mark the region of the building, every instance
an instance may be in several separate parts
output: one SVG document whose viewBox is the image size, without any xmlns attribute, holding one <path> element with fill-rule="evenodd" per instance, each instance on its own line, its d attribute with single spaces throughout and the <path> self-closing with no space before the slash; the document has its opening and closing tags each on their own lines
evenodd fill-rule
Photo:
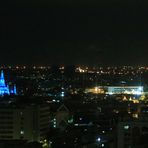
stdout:
<svg viewBox="0 0 148 148">
<path fill-rule="evenodd" d="M 86 93 L 101 94 L 105 94 L 105 89 L 104 91 L 103 87 L 93 87 L 95 88 L 90 88 L 85 90 Z"/>
<path fill-rule="evenodd" d="M 144 90 L 143 86 L 97 86 L 99 87 L 89 88 L 91 89 L 86 89 L 86 91 L 84 92 L 88 93 L 101 94 L 116 95 L 124 94 L 125 95 L 143 95 L 144 91 Z"/>
<path fill-rule="evenodd" d="M 65 128 L 69 125 L 70 113 L 69 109 L 63 104 L 59 106 L 54 106 L 52 107 L 56 110 L 52 111 L 53 116 L 52 114 L 51 127 L 60 129 L 61 130 L 65 130 Z"/>
<path fill-rule="evenodd" d="M 147 137 L 148 133 L 148 121 L 146 122 L 133 122 L 135 121 L 131 122 L 131 121 L 129 122 L 120 122 L 118 126 L 118 135 L 117 140 L 118 138 L 117 146 L 118 144 L 117 148 L 134 148 L 132 147 L 136 148 L 137 145 L 137 148 L 144 148 L 142 147 L 143 143 L 141 141 L 143 136 Z"/>
<path fill-rule="evenodd" d="M 143 86 L 110 86 L 108 87 L 107 88 L 107 94 L 111 94 L 109 95 L 116 94 L 122 94 L 137 95 L 142 95 L 143 93 Z"/>
<path fill-rule="evenodd" d="M 7 104 L 1 104 L 0 107 L 0 140 L 12 140 L 16 139 L 18 140 L 20 139 L 30 141 L 38 141 L 38 142 L 44 138 L 49 129 L 49 119 L 50 113 L 49 106 L 48 104 L 44 104 L 38 105 L 39 104 L 25 105 L 19 105 L 19 107 L 15 105 Z"/>
<path fill-rule="evenodd" d="M 6 85 L 4 76 L 4 72 L 2 71 L 1 70 L 0 81 L 0 96 L 7 95 L 14 94 L 18 93 L 16 91 L 16 86 L 12 87 L 14 88 L 11 87 L 11 88 L 7 85 Z"/>
<path fill-rule="evenodd" d="M 144 148 L 148 147 L 147 136 L 148 138 L 148 107 L 142 107 L 141 106 L 140 111 L 138 118 L 136 120 L 130 119 L 123 121 L 122 121 L 118 123 L 117 132 L 117 148 Z"/>
</svg>

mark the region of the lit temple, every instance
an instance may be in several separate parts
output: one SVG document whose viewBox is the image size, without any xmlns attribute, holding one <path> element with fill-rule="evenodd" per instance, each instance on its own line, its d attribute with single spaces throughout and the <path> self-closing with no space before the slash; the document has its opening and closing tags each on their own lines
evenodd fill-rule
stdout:
<svg viewBox="0 0 148 148">
<path fill-rule="evenodd" d="M 6 95 L 15 94 L 16 94 L 16 86 L 12 87 L 14 88 L 10 88 L 8 87 L 10 86 L 6 85 L 3 71 L 1 71 L 0 80 L 0 96 L 2 96 L 6 94 Z"/>
</svg>

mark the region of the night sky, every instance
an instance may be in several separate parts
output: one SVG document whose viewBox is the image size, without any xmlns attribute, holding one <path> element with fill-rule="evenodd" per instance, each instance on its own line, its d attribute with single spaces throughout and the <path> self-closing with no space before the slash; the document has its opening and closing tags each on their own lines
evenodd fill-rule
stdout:
<svg viewBox="0 0 148 148">
<path fill-rule="evenodd" d="M 16 0 L 14 4 L 12 1 L 1 9 L 0 34 L 1 39 L 0 42 L 0 52 L 1 50 L 0 64 L 64 64 L 105 65 L 148 65 L 148 3 L 134 0 L 128 0 L 131 2 L 120 0 L 116 1 L 110 0 L 84 0 L 69 0 L 65 1 L 61 0 L 54 1 L 48 0 Z"/>
</svg>

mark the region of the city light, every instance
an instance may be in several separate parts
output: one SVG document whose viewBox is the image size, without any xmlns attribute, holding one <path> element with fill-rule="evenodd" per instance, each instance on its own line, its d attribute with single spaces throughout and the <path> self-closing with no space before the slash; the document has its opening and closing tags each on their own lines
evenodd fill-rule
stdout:
<svg viewBox="0 0 148 148">
<path fill-rule="evenodd" d="M 97 142 L 101 142 L 101 138 L 99 136 L 97 139 Z"/>
<path fill-rule="evenodd" d="M 124 128 L 126 130 L 130 129 L 129 128 L 129 125 L 125 125 Z"/>
</svg>

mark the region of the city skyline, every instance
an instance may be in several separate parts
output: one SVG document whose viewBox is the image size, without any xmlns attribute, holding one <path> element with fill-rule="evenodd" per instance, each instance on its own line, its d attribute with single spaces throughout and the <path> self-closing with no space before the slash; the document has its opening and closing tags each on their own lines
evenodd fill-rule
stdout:
<svg viewBox="0 0 148 148">
<path fill-rule="evenodd" d="M 119 0 L 105 0 L 101 1 L 97 0 L 58 0 L 54 1 L 46 0 L 16 0 L 15 2 L 10 1 L 1 9 L 0 34 L 0 133 L 0 148 L 21 148 L 39 148 L 84 148 L 148 148 L 148 144 L 147 140 L 148 134 L 148 52 L 148 18 L 148 3 L 137 0 Z"/>
<path fill-rule="evenodd" d="M 4 69 L 1 71 L 0 84 L 0 118 L 0 145 L 4 148 L 6 147 L 11 148 L 19 148 L 21 143 L 21 148 L 48 148 L 87 147 L 123 148 L 136 146 L 141 147 L 148 147 L 147 140 L 148 130 L 148 78 L 148 67 L 140 67 L 126 66 L 116 67 L 112 66 L 108 67 L 95 67 L 78 66 L 22 66 L 1 66 L 0 69 Z"/>
</svg>

